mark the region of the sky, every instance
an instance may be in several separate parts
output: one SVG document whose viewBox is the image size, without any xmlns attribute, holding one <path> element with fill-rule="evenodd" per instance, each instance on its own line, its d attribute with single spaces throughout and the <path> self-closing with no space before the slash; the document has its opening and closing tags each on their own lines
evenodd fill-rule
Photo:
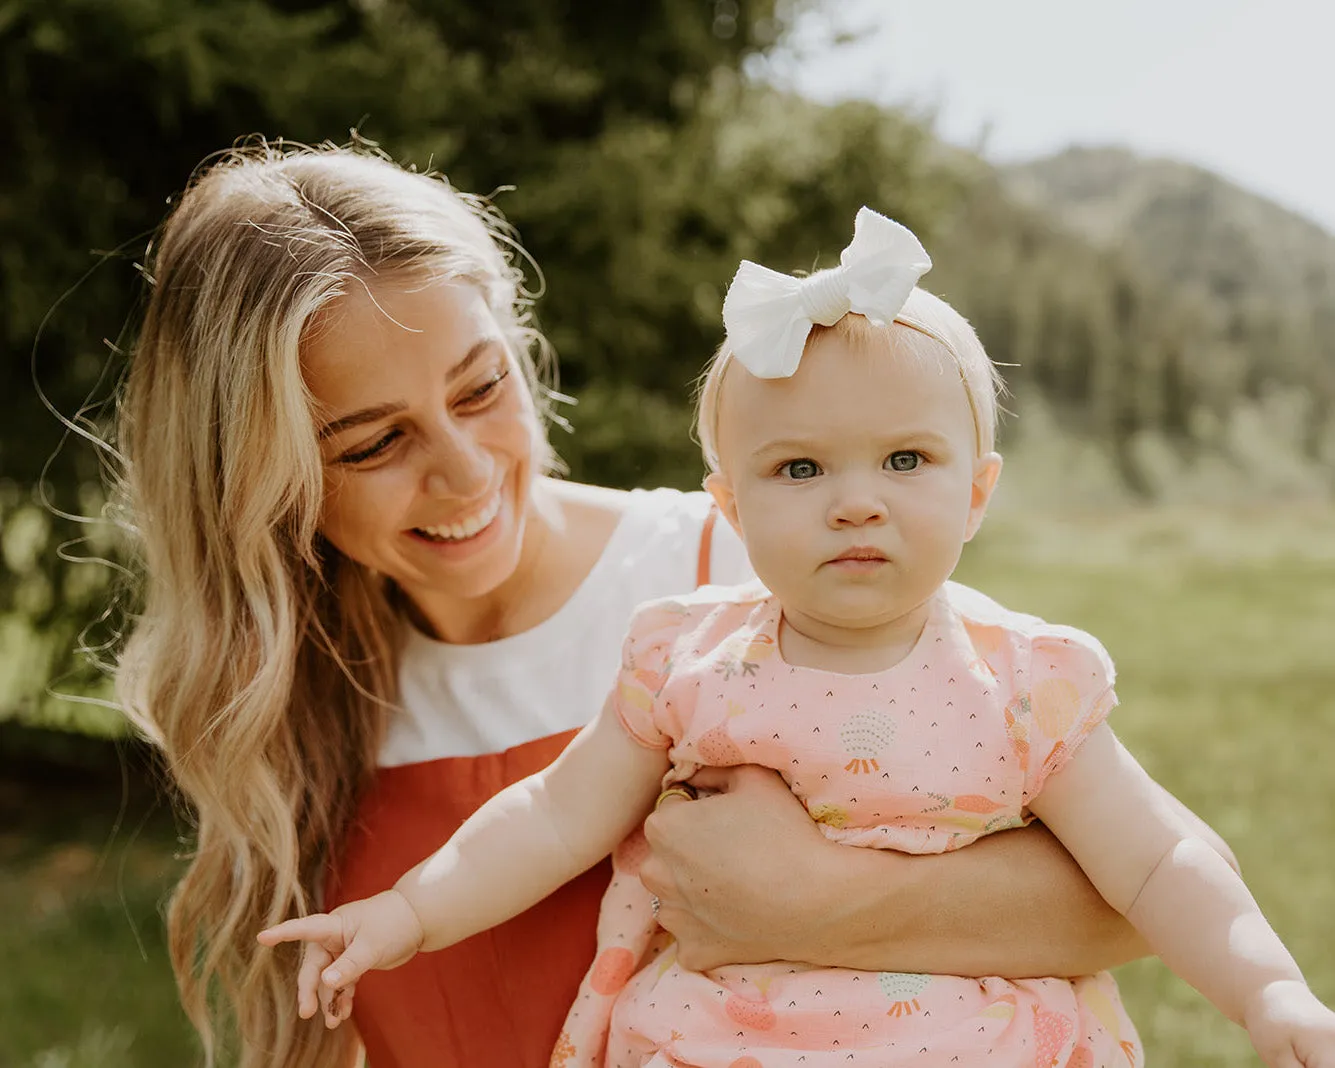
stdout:
<svg viewBox="0 0 1335 1068">
<path fill-rule="evenodd" d="M 818 100 L 865 98 L 936 113 L 937 132 L 949 141 L 976 149 L 996 163 L 1048 156 L 1068 145 L 1122 144 L 1144 155 L 1169 157 L 1204 166 L 1335 231 L 1335 5 L 1323 0 L 1119 0 L 1105 4 L 1077 0 L 828 0 L 824 6 L 799 18 L 789 43 L 769 64 L 769 76 Z M 833 43 L 840 31 L 856 35 L 850 44 Z"/>
</svg>

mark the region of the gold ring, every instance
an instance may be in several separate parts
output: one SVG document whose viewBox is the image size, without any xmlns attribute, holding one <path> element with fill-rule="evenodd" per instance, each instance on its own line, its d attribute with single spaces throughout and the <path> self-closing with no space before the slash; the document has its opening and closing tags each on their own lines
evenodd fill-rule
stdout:
<svg viewBox="0 0 1335 1068">
<path fill-rule="evenodd" d="M 667 798 L 675 796 L 681 797 L 687 800 L 695 800 L 698 796 L 694 788 L 685 783 L 678 783 L 663 790 L 659 795 L 653 808 L 656 812 Z"/>
</svg>

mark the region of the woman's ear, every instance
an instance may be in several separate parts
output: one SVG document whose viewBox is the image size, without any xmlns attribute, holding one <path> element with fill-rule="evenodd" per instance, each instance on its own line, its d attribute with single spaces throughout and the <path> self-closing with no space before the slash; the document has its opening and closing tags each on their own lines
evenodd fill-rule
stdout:
<svg viewBox="0 0 1335 1068">
<path fill-rule="evenodd" d="M 703 485 L 713 498 L 720 512 L 740 538 L 742 533 L 738 516 L 735 493 L 726 475 L 716 470 L 705 477 Z"/>
<path fill-rule="evenodd" d="M 991 452 L 975 459 L 972 484 L 970 509 L 965 532 L 965 541 L 971 540 L 983 522 L 989 502 L 997 484 L 1003 463 L 1002 457 L 997 452 Z"/>
</svg>

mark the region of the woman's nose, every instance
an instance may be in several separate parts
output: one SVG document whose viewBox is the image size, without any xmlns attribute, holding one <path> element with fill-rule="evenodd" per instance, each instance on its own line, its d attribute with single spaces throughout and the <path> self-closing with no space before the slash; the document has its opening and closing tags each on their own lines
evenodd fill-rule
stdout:
<svg viewBox="0 0 1335 1068">
<path fill-rule="evenodd" d="M 425 490 L 430 496 L 445 497 L 474 498 L 484 492 L 492 482 L 493 464 L 491 454 L 473 434 L 452 424 L 441 428 L 432 438 L 425 478 Z"/>
</svg>

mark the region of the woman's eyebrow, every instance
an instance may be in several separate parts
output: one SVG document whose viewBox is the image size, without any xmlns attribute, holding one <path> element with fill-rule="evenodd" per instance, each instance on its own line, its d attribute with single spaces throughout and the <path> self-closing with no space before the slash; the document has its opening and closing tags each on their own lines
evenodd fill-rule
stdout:
<svg viewBox="0 0 1335 1068">
<path fill-rule="evenodd" d="M 408 406 L 403 402 L 391 402 L 365 408 L 337 418 L 324 425 L 317 438 L 322 441 L 335 434 L 353 427 L 377 421 L 405 410 Z M 501 337 L 488 336 L 479 339 L 471 346 L 468 352 L 449 372 L 447 380 L 452 381 L 466 373 L 491 347 L 503 344 Z"/>
<path fill-rule="evenodd" d="M 377 421 L 405 410 L 408 406 L 402 402 L 395 402 L 368 407 L 338 418 L 326 424 L 320 431 L 318 436 L 321 441 L 337 433 L 356 426 Z"/>
</svg>

